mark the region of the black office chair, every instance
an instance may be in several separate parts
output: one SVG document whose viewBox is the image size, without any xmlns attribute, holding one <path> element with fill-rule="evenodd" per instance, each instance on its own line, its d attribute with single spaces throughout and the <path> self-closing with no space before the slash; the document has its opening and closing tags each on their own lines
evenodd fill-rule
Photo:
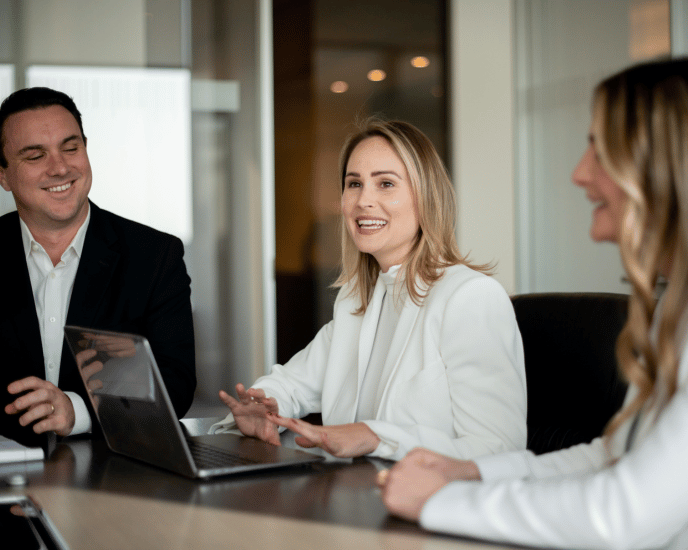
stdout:
<svg viewBox="0 0 688 550">
<path fill-rule="evenodd" d="M 618 373 L 615 355 L 615 342 L 626 319 L 628 295 L 605 293 L 545 293 L 517 295 L 512 298 L 518 324 L 523 338 L 528 396 L 527 426 L 528 430 L 527 448 L 539 454 L 590 441 L 601 434 L 607 422 L 622 405 L 627 386 Z"/>
</svg>

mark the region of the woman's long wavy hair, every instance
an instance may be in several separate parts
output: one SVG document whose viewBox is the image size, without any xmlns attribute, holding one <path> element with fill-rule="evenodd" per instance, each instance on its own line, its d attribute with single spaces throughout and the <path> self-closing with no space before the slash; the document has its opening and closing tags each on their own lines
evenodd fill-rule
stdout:
<svg viewBox="0 0 688 550">
<path fill-rule="evenodd" d="M 340 153 L 339 170 L 342 194 L 344 190 L 347 165 L 353 151 L 359 143 L 368 138 L 379 136 L 388 142 L 402 161 L 407 171 L 417 210 L 419 228 L 416 240 L 402 267 L 405 273 L 405 284 L 410 297 L 416 304 L 420 304 L 431 286 L 440 279 L 446 267 L 457 264 L 463 264 L 482 272 L 489 272 L 491 265 L 471 265 L 467 258 L 460 254 L 455 236 L 456 212 L 455 193 L 445 167 L 430 140 L 419 130 L 410 124 L 400 121 L 385 121 L 378 118 L 370 118 L 364 122 L 358 131 L 347 138 Z M 361 315 L 367 308 L 380 271 L 380 266 L 372 255 L 358 250 L 344 223 L 342 223 L 342 271 L 334 286 L 339 287 L 352 283 L 351 293 L 360 296 L 361 306 L 354 312 Z"/>
<path fill-rule="evenodd" d="M 679 344 L 676 339 L 677 328 L 688 302 L 688 59 L 681 59 L 634 66 L 606 79 L 597 86 L 593 100 L 593 130 L 596 150 L 602 166 L 625 192 L 627 196 L 619 243 L 622 259 L 632 287 L 628 319 L 617 341 L 617 357 L 622 374 L 639 389 L 637 396 L 610 421 L 604 433 L 609 436 L 647 404 L 655 404 L 661 409 L 676 392 L 678 382 Z M 658 282 L 664 275 L 668 281 L 657 323 L 656 341 L 651 342 L 651 327 L 655 313 Z"/>
</svg>

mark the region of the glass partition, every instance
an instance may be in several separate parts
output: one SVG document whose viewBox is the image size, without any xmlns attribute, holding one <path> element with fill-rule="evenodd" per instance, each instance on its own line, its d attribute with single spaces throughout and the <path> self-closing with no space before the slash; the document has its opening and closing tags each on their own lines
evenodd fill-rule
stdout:
<svg viewBox="0 0 688 550">
<path fill-rule="evenodd" d="M 518 168 L 516 184 L 519 202 L 519 216 L 517 258 L 519 292 L 588 291 L 629 292 L 630 288 L 623 280 L 623 271 L 617 247 L 611 244 L 594 244 L 588 235 L 593 207 L 582 190 L 571 183 L 571 174 L 587 144 L 592 89 L 602 78 L 630 64 L 671 53 L 669 0 L 620 0 L 612 2 L 593 0 L 560 1 L 542 0 L 521 0 L 516 3 L 516 148 Z"/>
</svg>

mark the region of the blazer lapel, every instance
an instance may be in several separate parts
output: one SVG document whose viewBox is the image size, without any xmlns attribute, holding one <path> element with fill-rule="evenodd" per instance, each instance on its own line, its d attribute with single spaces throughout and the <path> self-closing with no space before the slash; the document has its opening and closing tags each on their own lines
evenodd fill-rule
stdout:
<svg viewBox="0 0 688 550">
<path fill-rule="evenodd" d="M 16 212 L 5 220 L 6 225 L 0 233 L 7 236 L 6 244 L 9 269 L 3 270 L 4 288 L 9 289 L 4 298 L 7 311 L 6 317 L 16 336 L 20 349 L 27 355 L 25 367 L 32 370 L 24 376 L 33 375 L 45 378 L 44 361 L 40 331 L 26 259 L 25 252 L 23 246 L 19 218 Z"/>
<path fill-rule="evenodd" d="M 87 231 L 70 301 L 66 324 L 75 324 L 85 326 L 92 326 L 100 305 L 104 298 L 110 291 L 110 284 L 116 266 L 120 258 L 120 254 L 114 249 L 117 238 L 115 232 L 102 217 L 98 207 L 91 203 L 91 217 Z"/>
</svg>

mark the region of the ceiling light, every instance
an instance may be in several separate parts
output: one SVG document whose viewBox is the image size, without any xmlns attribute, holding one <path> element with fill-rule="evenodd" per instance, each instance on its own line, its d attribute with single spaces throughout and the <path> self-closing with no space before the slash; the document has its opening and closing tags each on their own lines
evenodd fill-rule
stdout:
<svg viewBox="0 0 688 550">
<path fill-rule="evenodd" d="M 416 56 L 411 59 L 411 65 L 416 68 L 423 68 L 427 67 L 430 63 L 429 59 L 427 57 L 421 56 Z"/>
<path fill-rule="evenodd" d="M 349 87 L 347 83 L 344 81 L 334 81 L 330 86 L 330 91 L 334 93 L 343 93 L 347 91 Z"/>
<path fill-rule="evenodd" d="M 387 75 L 386 75 L 385 71 L 377 69 L 368 72 L 367 77 L 370 81 L 377 82 L 381 81 L 385 79 Z"/>
</svg>

